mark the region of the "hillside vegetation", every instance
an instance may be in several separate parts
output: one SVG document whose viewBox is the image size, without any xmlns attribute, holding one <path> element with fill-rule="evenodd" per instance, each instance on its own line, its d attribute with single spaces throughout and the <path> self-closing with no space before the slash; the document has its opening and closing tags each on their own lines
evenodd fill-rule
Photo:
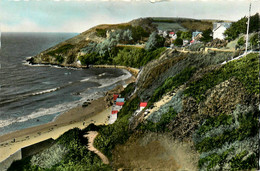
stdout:
<svg viewBox="0 0 260 171">
<path fill-rule="evenodd" d="M 48 58 L 61 62 L 62 52 L 68 53 L 76 46 L 80 52 L 78 59 L 85 65 L 100 64 L 123 65 L 142 68 L 135 83 L 129 84 L 120 95 L 127 100 L 118 114 L 116 122 L 110 125 L 90 125 L 85 130 L 74 129 L 69 131 L 60 137 L 52 147 L 30 157 L 14 163 L 9 170 L 14 170 L 20 167 L 26 170 L 85 170 L 148 169 L 155 166 L 157 170 L 170 168 L 181 169 L 195 168 L 199 170 L 248 170 L 257 168 L 259 148 L 257 135 L 259 128 L 258 124 L 259 112 L 259 54 L 251 53 L 239 59 L 222 64 L 224 61 L 228 61 L 239 55 L 240 51 L 230 52 L 213 51 L 203 52 L 204 44 L 200 43 L 189 47 L 189 51 L 185 53 L 172 49 L 168 49 L 161 47 L 162 38 L 153 33 L 152 22 L 162 23 L 163 22 L 184 24 L 186 22 L 192 22 L 196 23 L 201 21 L 182 19 L 176 20 L 161 18 L 133 20 L 131 24 L 115 25 L 119 29 L 109 32 L 110 36 L 106 36 L 108 26 L 98 27 L 94 35 L 104 41 L 100 42 L 91 40 L 87 46 L 79 48 L 74 43 L 68 43 L 47 53 L 55 58 Z M 94 142 L 95 147 L 108 157 L 110 161 L 110 165 L 104 165 L 98 157 L 86 148 L 87 140 L 82 137 L 89 130 L 98 131 L 99 133 Z M 143 48 L 116 45 L 119 43 L 142 42 L 144 37 L 148 40 Z M 138 111 L 140 102 L 148 102 L 146 109 L 151 112 Z M 155 158 L 166 165 L 155 165 Z M 178 153 L 174 153 L 171 148 L 177 144 L 180 148 L 174 147 Z M 191 165 L 186 168 L 187 160 Z M 193 26 L 191 26 L 187 30 L 192 30 Z M 168 152 L 163 155 L 161 151 Z M 209 27 L 209 23 L 203 27 Z M 150 30 L 144 29 L 150 26 Z M 128 160 L 123 162 L 122 158 Z M 212 21 L 202 21 L 208 23 Z"/>
</svg>

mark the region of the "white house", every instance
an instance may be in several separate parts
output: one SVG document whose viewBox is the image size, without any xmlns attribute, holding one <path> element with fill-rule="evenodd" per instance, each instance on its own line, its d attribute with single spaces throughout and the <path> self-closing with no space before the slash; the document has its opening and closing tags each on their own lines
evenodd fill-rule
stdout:
<svg viewBox="0 0 260 171">
<path fill-rule="evenodd" d="M 225 32 L 225 30 L 231 26 L 231 23 L 223 22 L 219 23 L 213 23 L 213 39 L 218 39 L 222 40 L 226 38 L 225 37 L 223 33 Z"/>
</svg>

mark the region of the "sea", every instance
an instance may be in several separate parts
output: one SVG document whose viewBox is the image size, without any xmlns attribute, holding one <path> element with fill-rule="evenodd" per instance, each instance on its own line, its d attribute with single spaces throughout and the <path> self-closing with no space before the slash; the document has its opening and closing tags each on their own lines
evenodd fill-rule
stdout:
<svg viewBox="0 0 260 171">
<path fill-rule="evenodd" d="M 1 36 L 0 63 L 0 135 L 2 135 L 15 131 L 51 122 L 60 114 L 72 108 L 82 104 L 89 99 L 96 99 L 105 95 L 105 92 L 115 87 L 120 84 L 125 84 L 123 80 L 130 77 L 130 73 L 124 70 L 109 68 L 93 68 L 85 69 L 67 68 L 55 66 L 39 65 L 31 65 L 26 62 L 27 58 L 35 55 L 61 42 L 77 35 L 77 33 L 11 33 L 3 32 Z"/>
</svg>

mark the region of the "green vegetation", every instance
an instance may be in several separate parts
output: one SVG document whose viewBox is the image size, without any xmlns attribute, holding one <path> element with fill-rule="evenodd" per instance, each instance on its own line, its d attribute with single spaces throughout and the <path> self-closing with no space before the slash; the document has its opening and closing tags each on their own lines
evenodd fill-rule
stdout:
<svg viewBox="0 0 260 171">
<path fill-rule="evenodd" d="M 200 51 L 200 49 L 205 47 L 204 44 L 205 43 L 196 43 L 194 44 L 193 44 L 189 46 L 185 47 L 189 50 L 194 51 Z"/>
<path fill-rule="evenodd" d="M 232 170 L 242 170 L 254 168 L 257 168 L 258 167 L 257 163 L 259 162 L 256 161 L 257 155 L 253 153 L 254 154 L 249 154 L 249 157 L 248 155 L 247 157 L 248 153 L 247 151 L 244 151 L 238 154 L 234 157 L 231 160 L 231 166 Z M 244 160 L 242 159 L 246 157 L 247 156 L 246 160 Z"/>
<path fill-rule="evenodd" d="M 117 144 L 122 144 L 126 142 L 130 136 L 132 132 L 129 128 L 129 119 L 134 112 L 134 111 L 138 109 L 140 101 L 139 97 L 136 97 L 129 100 L 125 103 L 123 107 L 118 114 L 118 118 L 116 122 L 114 124 L 99 128 L 99 134 L 95 140 L 94 145 L 101 151 L 110 158 L 112 157 L 112 151 Z"/>
<path fill-rule="evenodd" d="M 75 46 L 70 44 L 66 44 L 54 50 L 50 51 L 47 53 L 45 54 L 48 55 L 55 57 L 57 62 L 59 63 L 63 63 L 64 59 L 63 55 L 67 53 L 70 49 L 74 48 Z"/>
<path fill-rule="evenodd" d="M 237 47 L 241 47 L 245 46 L 245 40 L 243 35 L 242 37 L 240 37 L 238 41 L 237 42 L 236 48 Z"/>
<path fill-rule="evenodd" d="M 145 30 L 145 29 L 140 26 L 133 27 L 133 26 L 130 28 L 132 32 L 132 35 L 134 42 L 137 42 L 141 40 L 141 42 L 144 37 L 149 37 L 149 32 Z"/>
<path fill-rule="evenodd" d="M 153 32 L 149 37 L 149 38 L 146 44 L 145 49 L 149 51 L 155 50 L 156 48 L 163 47 L 165 40 L 164 38 L 160 36 L 155 32 Z"/>
<path fill-rule="evenodd" d="M 229 149 L 227 150 L 221 154 L 214 153 L 204 158 L 200 159 L 198 165 L 200 169 L 205 163 L 209 163 L 208 164 L 206 169 L 209 170 L 216 166 L 216 165 L 220 164 L 220 167 L 223 167 L 224 164 L 226 159 L 227 158 L 229 153 L 232 151 L 233 151 L 233 149 Z"/>
<path fill-rule="evenodd" d="M 254 33 L 256 34 L 252 34 L 254 35 L 250 37 L 250 41 L 249 41 L 251 45 L 253 48 L 258 48 L 256 47 L 260 44 L 258 44 L 259 40 L 259 36 L 258 33 Z"/>
<path fill-rule="evenodd" d="M 182 46 L 183 44 L 183 39 L 179 38 L 178 38 L 176 39 L 175 39 L 173 43 L 174 43 L 175 46 Z"/>
<path fill-rule="evenodd" d="M 128 84 L 126 88 L 125 88 L 123 92 L 121 92 L 121 96 L 125 98 L 125 99 L 129 99 L 127 98 L 134 92 L 135 88 L 135 83 L 134 82 L 129 84 Z"/>
<path fill-rule="evenodd" d="M 148 121 L 145 122 L 147 123 L 143 123 L 139 125 L 139 130 L 143 131 L 160 132 L 168 132 L 170 131 L 168 127 L 166 126 L 176 117 L 177 113 L 174 109 L 170 107 L 168 112 L 161 115 L 161 117 L 159 121 L 160 122 L 154 123 L 153 122 L 148 120 Z"/>
<path fill-rule="evenodd" d="M 106 38 L 106 34 L 107 30 L 105 29 L 96 29 L 96 32 L 97 36 L 101 37 Z"/>
<path fill-rule="evenodd" d="M 232 61 L 224 65 L 220 68 L 204 75 L 201 79 L 195 81 L 189 84 L 189 86 L 184 92 L 185 95 L 194 97 L 197 101 L 198 102 L 202 101 L 205 97 L 205 92 L 209 89 L 220 83 L 233 77 L 237 78 L 245 87 L 249 93 L 255 94 L 259 94 L 259 83 L 258 79 L 259 67 L 258 54 L 250 54 L 241 59 L 234 61 Z"/>
<path fill-rule="evenodd" d="M 141 48 L 131 47 L 116 47 L 112 49 L 110 53 L 111 57 L 107 55 L 101 56 L 98 54 L 94 52 L 93 53 L 89 53 L 83 56 L 80 56 L 79 59 L 80 60 L 82 65 L 100 64 L 121 65 L 139 68 L 139 67 L 143 66 L 153 59 L 157 59 L 165 49 L 166 48 L 159 48 L 152 51 L 147 51 Z"/>
<path fill-rule="evenodd" d="M 150 61 L 154 59 L 157 59 L 165 49 L 166 48 L 159 48 L 152 51 L 147 51 L 143 49 L 139 48 L 127 47 L 125 47 L 121 50 L 120 50 L 114 58 L 114 63 L 112 64 L 128 66 L 138 68 L 145 65 L 146 64 Z"/>
<path fill-rule="evenodd" d="M 211 29 L 207 29 L 202 32 L 202 36 L 204 36 L 199 40 L 205 43 L 209 42 L 213 40 L 212 34 L 212 30 Z"/>
<path fill-rule="evenodd" d="M 230 28 L 227 29 L 224 34 L 228 37 L 225 38 L 228 40 L 232 40 L 236 39 L 239 35 L 239 34 L 243 33 L 246 34 L 247 26 L 246 24 L 248 19 L 247 17 L 244 17 L 242 18 L 236 22 L 232 23 Z M 258 30 L 260 26 L 259 14 L 257 12 L 256 14 L 250 17 L 250 22 L 249 29 L 250 27 L 249 32 L 251 33 Z"/>
<path fill-rule="evenodd" d="M 39 154 L 17 161 L 12 164 L 8 170 L 17 171 L 23 170 L 30 171 L 53 170 L 84 170 L 88 171 L 97 170 L 113 170 L 109 165 L 105 165 L 96 154 L 87 150 L 87 139 L 83 137 L 85 132 L 77 128 L 68 131 L 56 140 L 56 143 L 53 148 L 61 148 L 58 146 L 62 145 L 66 149 L 62 156 L 58 156 L 61 153 L 54 153 L 58 151 L 55 149 L 51 149 L 54 151 L 50 151 L 48 148 Z M 50 153 L 46 159 L 45 157 L 47 153 Z M 33 165 L 33 164 L 42 163 L 38 165 Z M 61 158 L 57 161 L 57 157 Z"/>
<path fill-rule="evenodd" d="M 192 32 L 190 31 L 186 31 L 188 32 L 181 32 L 180 38 L 184 40 L 187 40 L 191 41 L 192 39 Z"/>
<path fill-rule="evenodd" d="M 200 127 L 197 132 L 198 134 L 203 135 L 207 132 L 211 130 L 216 127 L 219 127 L 221 125 L 230 125 L 233 121 L 233 120 L 231 115 L 221 114 L 221 115 L 214 117 L 212 117 L 206 120 Z"/>
<path fill-rule="evenodd" d="M 67 52 L 69 50 L 75 46 L 76 45 L 66 44 L 54 50 L 47 53 L 47 55 L 55 56 L 56 55 L 62 53 L 63 54 Z"/>
<path fill-rule="evenodd" d="M 183 84 L 190 79 L 193 74 L 196 70 L 196 68 L 192 67 L 188 67 L 190 68 L 186 68 L 181 72 L 173 77 L 171 77 L 164 81 L 164 83 L 154 91 L 154 92 L 148 103 L 148 107 L 149 106 L 153 103 L 159 100 L 162 96 L 168 92 L 172 91 L 173 90 L 179 86 Z"/>
<path fill-rule="evenodd" d="M 250 151 L 256 151 L 255 147 L 251 145 L 250 146 L 246 146 L 247 139 L 252 145 L 254 143 L 251 138 L 255 137 L 257 134 L 258 121 L 256 112 L 251 111 L 246 113 L 239 113 L 237 116 L 233 115 L 222 115 L 211 117 L 204 122 L 196 132 L 196 136 L 201 136 L 202 141 L 195 141 L 195 146 L 198 151 L 205 157 L 201 157 L 198 164 L 199 168 L 203 170 L 202 168 L 211 169 L 218 167 L 220 171 L 224 168 L 224 164 L 228 164 L 229 167 L 235 170 L 248 169 L 255 168 L 257 163 L 256 158 Z M 238 122 L 237 126 L 233 127 L 233 129 L 227 129 L 221 132 L 217 135 L 213 136 L 204 136 L 210 131 L 222 128 L 223 129 L 236 124 L 236 119 Z M 249 151 L 244 151 L 240 152 L 238 151 L 245 150 L 237 144 L 240 142 L 248 148 Z M 244 111 L 238 110 L 238 112 L 243 112 Z M 210 155 L 204 155 L 208 153 Z M 257 139 L 254 140 L 257 142 Z M 244 156 L 249 155 L 246 157 Z"/>
</svg>

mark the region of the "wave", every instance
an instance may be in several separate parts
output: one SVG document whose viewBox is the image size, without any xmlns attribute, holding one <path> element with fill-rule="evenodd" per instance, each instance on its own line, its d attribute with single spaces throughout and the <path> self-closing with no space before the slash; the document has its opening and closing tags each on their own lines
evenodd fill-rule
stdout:
<svg viewBox="0 0 260 171">
<path fill-rule="evenodd" d="M 131 77 L 132 76 L 131 73 L 126 70 L 123 70 L 124 74 L 120 76 L 115 78 L 111 78 L 99 79 L 96 81 L 98 82 L 102 85 L 100 86 L 98 87 L 101 88 L 109 86 L 118 82 L 123 81 Z"/>
<path fill-rule="evenodd" d="M 58 88 L 54 88 L 41 91 L 37 92 L 30 93 L 24 94 L 19 94 L 21 95 L 16 94 L 15 96 L 17 97 L 15 98 L 3 100 L 0 101 L 0 106 L 15 102 L 28 97 L 33 96 L 40 95 L 53 92 L 58 90 L 62 88 L 60 87 L 56 87 Z"/>
<path fill-rule="evenodd" d="M 28 115 L 15 118 L 12 118 L 4 120 L 0 120 L 0 128 L 8 126 L 12 124 L 24 122 L 44 116 L 53 115 L 59 113 L 57 114 L 63 113 L 69 110 L 70 109 L 82 104 L 84 102 L 88 100 L 88 99 L 92 99 L 94 100 L 99 98 L 105 95 L 100 92 L 95 92 L 97 91 L 84 95 L 84 97 L 77 101 L 73 101 L 55 105 L 55 106 L 48 108 L 40 108 Z M 58 115 L 52 119 L 55 120 Z"/>
<path fill-rule="evenodd" d="M 56 87 L 58 88 L 49 89 L 42 91 L 34 93 L 32 93 L 33 97 L 35 95 L 39 95 L 48 93 L 56 91 L 60 89 L 60 87 Z"/>
<path fill-rule="evenodd" d="M 82 68 L 71 67 L 67 66 L 61 66 L 53 64 L 32 64 L 26 60 L 24 60 L 23 59 L 22 64 L 26 66 L 41 67 L 45 67 L 60 68 L 58 69 L 63 68 L 71 70 L 82 70 Z M 29 56 L 28 58 L 30 58 Z"/>
<path fill-rule="evenodd" d="M 86 78 L 83 79 L 79 81 L 81 82 L 86 82 L 90 80 L 90 77 Z"/>
<path fill-rule="evenodd" d="M 81 104 L 89 99 L 96 99 L 102 97 L 108 89 L 112 87 L 110 86 L 131 77 L 131 75 L 128 71 L 124 70 L 123 69 L 124 74 L 118 77 L 114 78 L 98 78 L 97 76 L 93 77 L 86 78 L 80 81 L 80 82 L 89 81 L 94 81 L 100 84 L 101 86 L 93 88 L 88 88 L 84 93 L 80 94 L 80 99 L 76 101 L 72 101 L 60 104 L 58 104 L 52 107 L 46 108 L 40 108 L 26 116 L 15 117 L 8 119 L 4 120 L 0 120 L 0 127 L 6 127 L 13 124 L 25 122 L 24 124 L 30 120 L 38 118 L 44 116 L 48 116 L 53 117 L 54 121 L 58 115 L 59 117 L 59 114 L 69 110 L 70 109 L 77 106 Z M 63 88 L 63 85 L 62 87 L 58 87 L 45 90 L 28 94 L 23 96 L 22 98 L 24 98 L 27 96 L 36 95 L 40 95 L 53 92 Z M 105 75 L 105 73 L 101 73 L 103 74 L 98 74 L 101 76 Z M 70 81 L 68 85 L 73 84 Z M 53 115 L 55 116 L 50 116 Z"/>
</svg>

